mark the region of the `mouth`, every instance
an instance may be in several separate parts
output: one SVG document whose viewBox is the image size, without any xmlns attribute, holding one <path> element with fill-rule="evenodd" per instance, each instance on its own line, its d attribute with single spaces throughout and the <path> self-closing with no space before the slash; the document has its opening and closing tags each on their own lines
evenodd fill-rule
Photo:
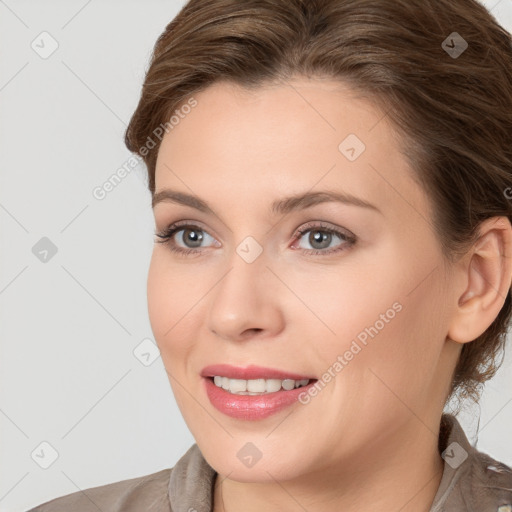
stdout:
<svg viewBox="0 0 512 512">
<path fill-rule="evenodd" d="M 301 394 L 305 392 L 319 380 L 310 376 L 275 369 L 253 366 L 244 368 L 227 365 L 213 365 L 203 369 L 201 373 L 205 383 L 205 392 L 212 405 L 221 412 L 238 419 L 249 420 L 263 419 L 297 402 Z"/>
</svg>

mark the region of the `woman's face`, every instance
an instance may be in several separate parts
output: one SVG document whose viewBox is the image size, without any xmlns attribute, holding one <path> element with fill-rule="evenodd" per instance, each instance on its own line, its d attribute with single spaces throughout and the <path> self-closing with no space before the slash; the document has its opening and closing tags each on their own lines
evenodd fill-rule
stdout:
<svg viewBox="0 0 512 512">
<path fill-rule="evenodd" d="M 432 432 L 431 443 L 437 443 L 437 424 L 460 345 L 446 341 L 455 296 L 431 222 L 432 212 L 423 190 L 416 184 L 384 114 L 334 81 L 297 79 L 286 84 L 247 91 L 228 83 L 217 83 L 193 97 L 198 103 L 164 137 L 157 157 L 154 213 L 157 233 L 163 234 L 172 223 L 181 223 L 166 243 L 155 243 L 148 278 L 148 302 L 151 325 L 178 404 L 188 426 L 208 462 L 220 473 L 238 481 L 284 480 L 320 471 L 336 464 L 351 471 L 394 450 L 414 452 L 414 447 L 403 442 L 404 434 Z M 278 371 L 318 381 L 298 390 L 283 390 L 273 395 L 240 395 L 216 387 L 209 375 L 238 377 L 230 389 L 244 389 L 243 375 L 251 380 L 249 391 L 280 384 Z M 252 365 L 269 369 L 248 374 L 204 368 L 222 364 L 244 369 Z M 172 200 L 170 191 L 198 199 L 211 210 Z"/>
</svg>

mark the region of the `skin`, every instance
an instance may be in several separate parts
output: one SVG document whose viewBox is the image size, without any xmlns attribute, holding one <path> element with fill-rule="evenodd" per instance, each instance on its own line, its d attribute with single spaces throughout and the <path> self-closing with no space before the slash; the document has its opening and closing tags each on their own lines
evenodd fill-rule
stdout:
<svg viewBox="0 0 512 512">
<path fill-rule="evenodd" d="M 217 472 L 213 511 L 359 511 L 364 509 L 429 511 L 440 481 L 444 464 L 437 449 L 439 424 L 452 373 L 463 344 L 474 339 L 488 327 L 501 309 L 511 280 L 510 248 L 512 227 L 505 217 L 483 222 L 479 241 L 466 256 L 449 266 L 431 226 L 432 211 L 428 198 L 412 177 L 412 170 L 399 150 L 398 140 L 383 113 L 337 81 L 300 78 L 251 91 L 220 81 L 194 96 L 199 104 L 163 138 L 156 166 L 156 193 L 168 188 L 195 195 L 210 204 L 214 215 L 166 200 L 154 205 L 156 233 L 182 219 L 198 226 L 203 239 L 199 254 L 174 254 L 167 243 L 155 243 L 148 276 L 148 305 L 151 325 L 179 408 L 204 457 Z M 306 404 L 297 403 L 265 419 L 253 421 L 230 418 L 216 410 L 206 397 L 200 372 L 208 364 L 262 365 L 320 378 L 366 327 L 373 326 L 397 302 L 402 309 Z M 294 194 L 321 190 L 346 192 L 372 203 L 380 211 L 331 201 L 280 216 L 268 213 L 272 201 Z M 356 236 L 355 244 L 334 236 L 323 245 L 314 238 L 315 226 L 303 235 L 294 236 L 298 227 L 321 223 Z M 349 161 L 337 147 L 351 132 L 364 142 L 366 149 L 355 161 Z M 264 251 L 250 264 L 237 254 L 236 247 L 250 235 Z M 253 467 L 246 467 L 236 454 L 249 441 L 263 454 Z M 197 249 L 182 229 L 171 238 L 177 247 Z M 315 250 L 341 249 L 327 254 L 311 254 Z"/>
</svg>

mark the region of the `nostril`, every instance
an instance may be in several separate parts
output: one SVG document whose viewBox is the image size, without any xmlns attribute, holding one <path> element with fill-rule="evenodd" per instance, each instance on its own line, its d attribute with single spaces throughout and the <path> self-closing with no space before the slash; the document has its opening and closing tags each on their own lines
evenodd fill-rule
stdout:
<svg viewBox="0 0 512 512">
<path fill-rule="evenodd" d="M 245 333 L 245 337 L 251 337 L 258 334 L 263 330 L 258 328 L 252 328 L 254 329 L 249 329 L 248 332 Z"/>
</svg>

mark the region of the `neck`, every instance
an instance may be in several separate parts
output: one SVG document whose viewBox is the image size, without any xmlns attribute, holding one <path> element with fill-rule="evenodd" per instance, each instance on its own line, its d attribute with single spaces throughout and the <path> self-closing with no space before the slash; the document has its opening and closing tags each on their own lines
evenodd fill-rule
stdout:
<svg viewBox="0 0 512 512">
<path fill-rule="evenodd" d="M 381 450 L 373 446 L 358 454 L 357 460 L 342 460 L 338 466 L 325 467 L 313 473 L 303 474 L 293 480 L 281 481 L 275 478 L 268 482 L 249 483 L 236 481 L 217 475 L 214 493 L 213 512 L 234 512 L 238 510 L 253 512 L 264 510 L 268 512 L 289 512 L 303 509 L 309 512 L 327 512 L 332 511 L 359 512 L 366 509 L 379 510 L 414 510 L 418 512 L 429 512 L 441 480 L 444 465 L 438 450 L 438 438 L 427 428 L 415 419 L 391 439 L 380 440 Z"/>
</svg>

